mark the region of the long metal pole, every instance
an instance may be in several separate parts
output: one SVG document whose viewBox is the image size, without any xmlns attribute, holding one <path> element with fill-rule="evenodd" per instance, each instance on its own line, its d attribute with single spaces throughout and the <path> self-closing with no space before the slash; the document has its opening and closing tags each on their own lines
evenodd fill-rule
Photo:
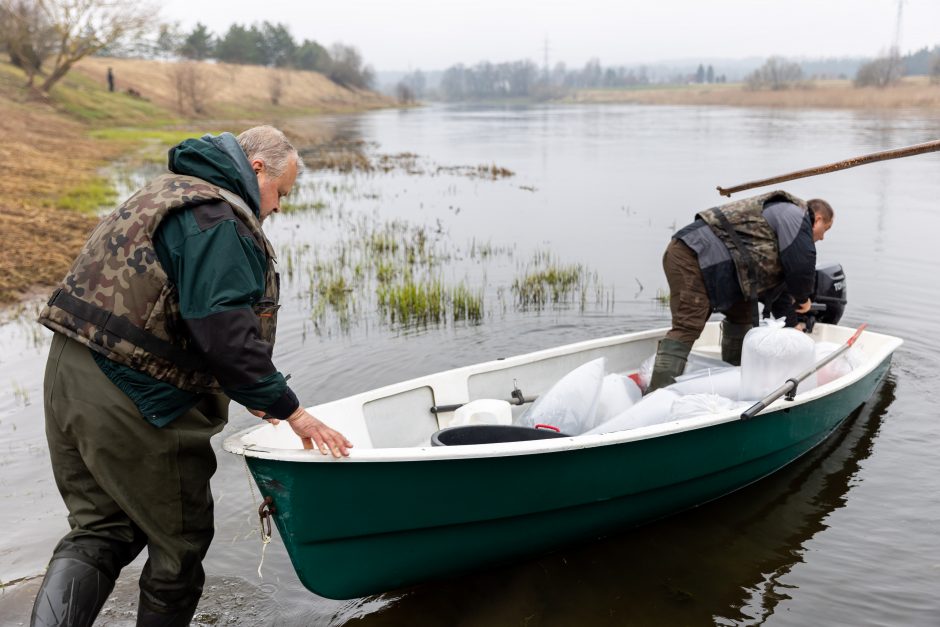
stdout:
<svg viewBox="0 0 940 627">
<path fill-rule="evenodd" d="M 892 150 L 884 151 L 852 158 L 829 164 L 801 170 L 787 174 L 746 183 L 726 188 L 718 186 L 717 189 L 721 195 L 729 197 L 734 193 L 749 189 L 791 180 L 823 174 L 854 167 L 874 162 L 911 156 L 940 150 L 940 140 L 932 141 Z"/>
</svg>

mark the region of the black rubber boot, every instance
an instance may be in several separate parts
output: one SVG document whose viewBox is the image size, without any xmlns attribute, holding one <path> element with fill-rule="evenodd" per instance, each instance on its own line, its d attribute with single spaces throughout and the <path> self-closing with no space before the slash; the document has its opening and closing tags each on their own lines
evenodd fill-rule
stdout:
<svg viewBox="0 0 940 627">
<path fill-rule="evenodd" d="M 739 324 L 731 323 L 726 320 L 721 321 L 721 350 L 722 360 L 734 366 L 739 366 L 741 363 L 742 350 L 744 337 L 751 328 L 754 328 L 749 324 Z"/>
<path fill-rule="evenodd" d="M 658 344 L 657 353 L 652 372 L 649 385 L 646 390 L 647 394 L 658 389 L 674 383 L 676 377 L 682 374 L 686 365 L 691 346 L 675 340 L 664 338 Z"/>
<path fill-rule="evenodd" d="M 142 600 L 138 605 L 138 609 L 136 627 L 185 627 L 189 626 L 196 610 L 196 603 L 187 609 L 165 612 L 158 612 L 148 607 Z"/>
<path fill-rule="evenodd" d="M 53 558 L 50 563 L 33 606 L 30 623 L 31 627 L 90 627 L 93 623 L 114 586 L 114 581 L 97 568 L 83 561 L 67 557 Z"/>
</svg>

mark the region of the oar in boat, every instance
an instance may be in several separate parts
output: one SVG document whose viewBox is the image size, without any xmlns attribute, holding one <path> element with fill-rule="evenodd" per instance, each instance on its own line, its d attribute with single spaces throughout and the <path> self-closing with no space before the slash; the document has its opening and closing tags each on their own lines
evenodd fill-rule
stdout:
<svg viewBox="0 0 940 627">
<path fill-rule="evenodd" d="M 788 400 L 793 400 L 798 384 L 823 367 L 840 356 L 852 346 L 867 326 L 867 324 L 862 324 L 849 339 L 846 343 L 797 376 L 789 379 L 782 385 L 763 399 L 759 401 L 741 414 L 741 420 L 751 419 L 783 395 L 788 395 Z"/>
<path fill-rule="evenodd" d="M 809 168 L 786 174 L 750 182 L 727 188 L 718 185 L 717 189 L 721 195 L 729 197 L 734 193 L 753 188 L 836 171 L 850 168 L 874 162 L 911 156 L 940 150 L 940 140 L 927 142 L 897 149 L 868 154 L 825 165 Z"/>
</svg>

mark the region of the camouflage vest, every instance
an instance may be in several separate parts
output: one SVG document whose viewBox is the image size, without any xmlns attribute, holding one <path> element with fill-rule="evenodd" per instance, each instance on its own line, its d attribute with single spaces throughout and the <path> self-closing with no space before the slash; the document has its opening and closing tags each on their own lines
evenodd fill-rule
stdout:
<svg viewBox="0 0 940 627">
<path fill-rule="evenodd" d="M 172 212 L 211 202 L 226 201 L 268 257 L 264 297 L 253 305 L 259 317 L 262 340 L 274 342 L 279 293 L 273 248 L 261 230 L 260 221 L 238 195 L 194 177 L 177 175 L 164 175 L 149 183 L 101 221 L 94 230 L 63 281 L 40 314 L 39 323 L 78 341 L 114 361 L 186 390 L 197 392 L 217 392 L 221 390 L 214 377 L 207 371 L 203 357 L 189 345 L 189 338 L 180 318 L 178 294 L 161 265 L 154 246 L 153 237 L 164 218 Z"/>
<path fill-rule="evenodd" d="M 783 282 L 783 271 L 779 257 L 779 249 L 776 234 L 763 215 L 763 208 L 771 200 L 786 201 L 806 209 L 806 202 L 780 190 L 732 202 L 699 213 L 695 216 L 705 221 L 728 249 L 733 260 L 741 290 L 747 300 L 756 301 L 760 292 L 777 286 Z"/>
</svg>

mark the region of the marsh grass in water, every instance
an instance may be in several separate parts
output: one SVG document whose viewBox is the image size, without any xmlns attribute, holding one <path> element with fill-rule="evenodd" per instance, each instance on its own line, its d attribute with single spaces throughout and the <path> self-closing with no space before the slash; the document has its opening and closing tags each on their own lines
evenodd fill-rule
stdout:
<svg viewBox="0 0 940 627">
<path fill-rule="evenodd" d="M 536 251 L 533 255 L 532 260 L 522 269 L 522 273 L 513 280 L 512 289 L 517 307 L 523 310 L 532 309 L 538 310 L 548 307 L 562 307 L 577 303 L 584 311 L 593 292 L 595 304 L 606 304 L 608 308 L 612 307 L 613 301 L 612 293 L 603 287 L 596 272 L 589 272 L 580 264 L 562 264 L 553 253 L 546 251 Z"/>
</svg>

